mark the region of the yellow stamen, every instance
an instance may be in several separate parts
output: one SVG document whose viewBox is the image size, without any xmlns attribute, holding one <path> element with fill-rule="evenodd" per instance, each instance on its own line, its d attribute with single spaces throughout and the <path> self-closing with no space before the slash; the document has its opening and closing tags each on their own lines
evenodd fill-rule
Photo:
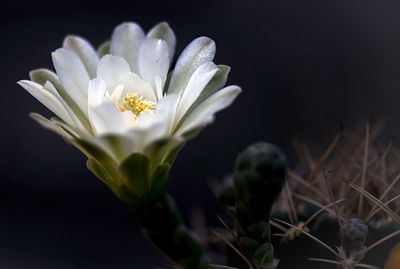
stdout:
<svg viewBox="0 0 400 269">
<path fill-rule="evenodd" d="M 120 111 L 130 111 L 137 116 L 144 112 L 150 113 L 154 113 L 155 107 L 156 104 L 154 102 L 145 100 L 140 96 L 136 93 L 129 93 L 124 97 L 123 101 L 124 102 L 118 106 L 120 107 L 118 107 Z"/>
</svg>

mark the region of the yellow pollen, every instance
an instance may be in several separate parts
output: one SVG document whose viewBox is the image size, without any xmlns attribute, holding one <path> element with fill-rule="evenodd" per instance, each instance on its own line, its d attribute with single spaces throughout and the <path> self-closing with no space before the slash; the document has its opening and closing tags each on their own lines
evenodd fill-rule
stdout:
<svg viewBox="0 0 400 269">
<path fill-rule="evenodd" d="M 153 113 L 154 113 L 155 107 L 155 103 L 150 101 L 144 100 L 143 101 L 143 97 L 140 96 L 136 93 L 129 93 L 124 97 L 123 101 L 124 102 L 118 106 L 120 107 L 118 107 L 120 111 L 131 111 L 135 116 L 139 116 L 142 112 Z"/>
</svg>

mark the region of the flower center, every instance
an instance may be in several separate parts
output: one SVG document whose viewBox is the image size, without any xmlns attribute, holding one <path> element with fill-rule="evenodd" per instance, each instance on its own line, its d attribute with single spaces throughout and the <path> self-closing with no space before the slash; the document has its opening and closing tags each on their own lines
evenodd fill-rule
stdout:
<svg viewBox="0 0 400 269">
<path fill-rule="evenodd" d="M 144 98 L 140 96 L 136 93 L 128 93 L 124 98 L 122 104 L 118 105 L 119 110 L 123 112 L 126 111 L 131 111 L 135 116 L 139 116 L 140 114 L 144 112 L 149 113 L 154 113 L 155 111 L 156 103 L 152 102 L 153 101 L 144 100 Z"/>
</svg>

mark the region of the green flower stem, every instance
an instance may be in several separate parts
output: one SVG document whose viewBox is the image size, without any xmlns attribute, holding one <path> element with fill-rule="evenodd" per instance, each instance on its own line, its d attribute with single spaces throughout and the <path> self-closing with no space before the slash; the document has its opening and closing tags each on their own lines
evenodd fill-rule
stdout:
<svg viewBox="0 0 400 269">
<path fill-rule="evenodd" d="M 176 263 L 184 268 L 191 269 L 209 269 L 210 260 L 206 251 L 189 228 L 185 225 L 183 220 L 179 213 L 174 201 L 166 192 L 162 192 L 157 197 L 145 202 L 137 202 L 128 204 L 131 210 L 135 220 L 146 238 L 151 242 L 164 254 Z"/>
<path fill-rule="evenodd" d="M 116 194 L 118 198 L 126 203 L 131 211 L 135 221 L 147 239 L 151 242 L 166 256 L 181 267 L 189 269 L 209 269 L 210 260 L 206 251 L 190 230 L 185 224 L 172 198 L 167 194 L 165 189 L 167 184 L 170 165 L 166 164 L 161 164 L 154 166 L 152 161 L 145 155 L 139 153 L 135 153 L 127 157 L 116 169 L 106 158 L 101 164 L 94 160 L 89 160 L 87 164 L 91 171 L 109 185 L 112 191 Z M 101 156 L 99 153 L 95 156 Z"/>
</svg>

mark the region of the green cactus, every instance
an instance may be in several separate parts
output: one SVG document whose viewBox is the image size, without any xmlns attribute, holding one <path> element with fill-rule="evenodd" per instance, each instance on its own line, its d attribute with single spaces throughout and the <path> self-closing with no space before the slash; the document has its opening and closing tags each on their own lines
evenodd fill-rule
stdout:
<svg viewBox="0 0 400 269">
<path fill-rule="evenodd" d="M 271 208 L 285 183 L 287 166 L 284 154 L 275 146 L 267 143 L 259 142 L 250 146 L 237 157 L 234 174 L 234 187 L 236 199 L 236 221 L 238 238 L 247 255 L 251 258 L 253 263 L 257 266 L 267 266 L 274 263 L 273 247 L 271 243 L 271 237 L 269 221 Z"/>
</svg>

